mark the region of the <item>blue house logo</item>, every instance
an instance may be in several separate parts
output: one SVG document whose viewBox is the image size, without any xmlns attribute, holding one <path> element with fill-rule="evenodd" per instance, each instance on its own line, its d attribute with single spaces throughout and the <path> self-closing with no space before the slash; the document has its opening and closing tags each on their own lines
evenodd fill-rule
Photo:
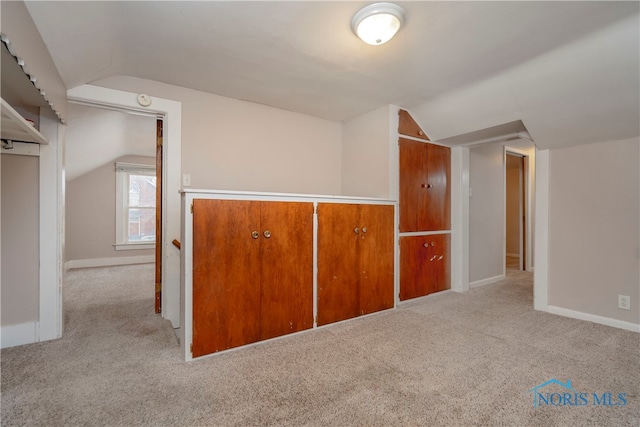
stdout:
<svg viewBox="0 0 640 427">
<path fill-rule="evenodd" d="M 570 379 L 565 383 L 554 378 L 547 381 L 532 388 L 528 393 L 533 393 L 533 405 L 535 410 L 541 405 L 558 407 L 561 406 L 617 406 L 625 406 L 627 403 L 627 393 L 619 393 L 615 394 L 610 392 L 598 393 L 590 393 L 577 391 L 572 387 Z M 554 390 L 561 389 L 557 391 L 550 392 L 541 390 L 546 387 L 555 385 Z"/>
<path fill-rule="evenodd" d="M 532 388 L 529 392 L 534 394 L 534 401 L 533 405 L 535 410 L 539 404 L 541 398 L 543 403 L 549 404 L 549 394 L 547 393 L 544 394 L 538 391 L 539 390 L 552 384 L 556 384 L 564 388 L 573 392 L 576 391 L 571 387 L 571 382 L 569 379 L 565 384 L 556 379 L 551 379 L 547 381 Z M 550 395 L 553 396 L 554 392 Z M 567 393 L 562 394 L 566 395 Z M 559 395 L 561 394 L 555 393 Z"/>
</svg>

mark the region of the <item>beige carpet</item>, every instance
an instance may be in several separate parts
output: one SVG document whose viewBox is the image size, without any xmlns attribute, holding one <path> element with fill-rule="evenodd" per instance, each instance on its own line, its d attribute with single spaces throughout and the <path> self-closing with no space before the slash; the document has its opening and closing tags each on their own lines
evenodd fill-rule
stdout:
<svg viewBox="0 0 640 427">
<path fill-rule="evenodd" d="M 1 403 L 2 425 L 57 426 L 65 425 L 154 426 L 231 425 L 348 426 L 391 425 L 422 426 L 638 426 L 640 422 L 640 334 L 532 311 L 532 279 L 529 273 L 510 271 L 506 281 L 472 290 L 465 294 L 445 293 L 404 304 L 398 309 L 189 363 L 181 361 L 178 343 L 168 322 L 153 314 L 153 269 L 152 265 L 70 270 L 65 286 L 65 335 L 60 340 L 1 351 Z M 575 392 L 590 396 L 594 393 L 626 393 L 626 406 L 540 406 L 534 410 L 532 388 L 550 379 L 569 380 Z M 552 384 L 545 391 L 562 393 L 566 390 Z"/>
</svg>

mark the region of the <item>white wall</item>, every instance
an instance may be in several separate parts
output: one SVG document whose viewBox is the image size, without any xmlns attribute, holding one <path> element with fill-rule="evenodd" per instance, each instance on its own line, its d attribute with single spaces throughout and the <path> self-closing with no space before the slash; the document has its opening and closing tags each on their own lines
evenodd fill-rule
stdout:
<svg viewBox="0 0 640 427">
<path fill-rule="evenodd" d="M 638 220 L 640 216 L 639 138 L 620 141 L 612 141 L 571 148 L 550 151 L 549 192 L 549 269 L 548 275 L 549 305 L 588 314 L 640 325 L 640 228 Z M 621 310 L 617 308 L 618 294 L 631 296 L 631 311 Z"/>
<path fill-rule="evenodd" d="M 70 181 L 84 174 L 120 157 L 128 155 L 143 156 L 155 156 L 156 146 L 156 118 L 154 117 L 84 106 L 71 103 L 69 107 L 65 148 L 65 164 L 66 180 Z"/>
<path fill-rule="evenodd" d="M 0 157 L 1 162 L 2 206 L 1 218 L 2 252 L 1 281 L 1 326 L 6 326 L 38 321 L 39 317 L 38 305 L 39 283 L 39 205 L 38 201 L 39 195 L 38 173 L 39 157 L 7 154 L 3 153 Z"/>
<path fill-rule="evenodd" d="M 504 228 L 503 195 L 503 149 L 502 144 L 486 144 L 470 148 L 469 156 L 469 176 L 471 192 L 469 207 L 469 279 L 470 283 L 501 276 L 503 272 L 503 232 Z"/>
<path fill-rule="evenodd" d="M 153 249 L 116 251 L 113 246 L 115 242 L 116 194 L 116 176 L 114 162 L 119 161 L 131 163 L 155 165 L 155 157 L 125 156 L 109 162 L 96 169 L 73 180 L 66 182 L 66 225 L 65 230 L 66 236 L 65 261 L 70 262 L 82 260 L 93 260 L 103 266 L 110 260 L 110 265 L 116 265 L 121 262 L 128 262 L 117 258 L 146 256 L 152 258 L 155 252 Z M 81 263 L 74 264 L 85 265 Z"/>
<path fill-rule="evenodd" d="M 114 77 L 92 83 L 99 86 L 138 93 L 146 93 L 150 95 L 182 102 L 182 174 L 191 174 L 191 187 L 227 190 L 262 191 L 321 194 L 341 194 L 341 124 L 296 113 L 152 81 L 128 77 Z"/>
<path fill-rule="evenodd" d="M 390 163 L 390 114 L 397 114 L 397 110 L 388 105 L 354 118 L 343 123 L 342 132 L 342 194 L 348 196 L 369 197 L 390 198 L 395 191 L 392 188 L 391 174 L 396 172 Z"/>
<path fill-rule="evenodd" d="M 138 115 L 75 104 L 70 104 L 66 136 L 65 164 L 67 185 L 66 198 L 67 205 L 65 234 L 66 238 L 65 260 L 67 267 L 80 267 L 149 261 L 153 258 L 154 250 L 145 250 L 116 251 L 113 246 L 115 233 L 115 175 L 114 162 L 119 161 L 155 165 L 156 137 L 156 117 Z"/>
</svg>

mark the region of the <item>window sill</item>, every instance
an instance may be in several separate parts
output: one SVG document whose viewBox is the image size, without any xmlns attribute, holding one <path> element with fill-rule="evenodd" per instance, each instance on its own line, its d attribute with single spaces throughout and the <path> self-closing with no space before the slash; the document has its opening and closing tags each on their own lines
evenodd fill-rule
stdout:
<svg viewBox="0 0 640 427">
<path fill-rule="evenodd" d="M 115 244 L 113 245 L 116 251 L 125 250 L 142 250 L 155 249 L 155 243 L 144 243 L 140 242 L 142 243 L 127 243 Z"/>
</svg>

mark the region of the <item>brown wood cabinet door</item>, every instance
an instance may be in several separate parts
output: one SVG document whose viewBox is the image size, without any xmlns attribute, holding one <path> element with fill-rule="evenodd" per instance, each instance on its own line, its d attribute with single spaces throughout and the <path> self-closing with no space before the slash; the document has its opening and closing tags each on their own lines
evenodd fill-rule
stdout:
<svg viewBox="0 0 640 427">
<path fill-rule="evenodd" d="M 268 339 L 313 327 L 313 203 L 263 202 L 261 206 L 260 253 L 259 262 L 261 266 L 261 339 Z"/>
<path fill-rule="evenodd" d="M 434 271 L 433 275 L 435 284 L 434 287 L 434 292 L 450 289 L 451 287 L 450 272 L 450 262 L 451 258 L 450 251 L 450 234 L 440 234 L 436 235 L 430 236 L 435 244 L 432 248 L 433 255 L 435 256 L 433 267 Z"/>
<path fill-rule="evenodd" d="M 394 307 L 394 206 L 378 205 L 360 205 L 360 240 L 358 246 L 360 258 L 360 314 L 367 314 Z"/>
<path fill-rule="evenodd" d="M 359 260 L 357 248 L 360 238 L 360 232 L 355 233 L 354 229 L 362 227 L 359 221 L 359 205 L 347 204 L 320 203 L 317 208 L 318 222 L 318 244 L 317 253 L 318 275 L 318 291 L 317 322 L 319 326 L 359 316 Z"/>
<path fill-rule="evenodd" d="M 193 339 L 193 357 L 231 348 L 258 341 L 260 337 L 260 265 L 258 261 L 260 240 L 252 238 L 252 231 L 260 231 L 260 203 L 248 201 L 208 200 L 194 200 L 193 209 Z"/>
<path fill-rule="evenodd" d="M 451 225 L 450 201 L 451 195 L 451 149 L 447 147 L 400 138 L 399 166 L 400 170 L 399 180 L 400 190 L 399 200 L 400 210 L 400 232 L 449 230 Z"/>
<path fill-rule="evenodd" d="M 410 236 L 400 238 L 400 300 L 402 301 L 426 295 L 432 292 L 430 288 L 430 284 L 433 280 L 429 276 L 429 267 L 431 255 L 429 244 L 428 236 Z"/>
<path fill-rule="evenodd" d="M 427 218 L 428 214 L 427 209 L 426 196 L 428 180 L 427 165 L 427 153 L 428 145 L 425 143 L 411 140 L 404 138 L 399 138 L 399 184 L 400 188 L 399 201 L 399 226 L 400 232 L 421 231 L 427 229 Z"/>
<path fill-rule="evenodd" d="M 409 236 L 400 238 L 400 300 L 406 300 L 427 295 L 450 288 L 450 234 L 438 234 L 423 236 Z"/>
<path fill-rule="evenodd" d="M 421 128 L 408 112 L 405 110 L 399 109 L 399 120 L 398 133 L 401 134 L 411 136 L 425 140 L 429 140 L 428 136 L 424 132 Z"/>
<path fill-rule="evenodd" d="M 449 230 L 451 226 L 451 214 L 450 209 L 451 187 L 450 183 L 451 177 L 450 167 L 451 161 L 451 151 L 449 147 L 440 146 L 428 143 L 426 171 L 427 169 L 427 188 L 425 192 L 425 203 L 427 207 L 426 226 L 426 231 Z"/>
</svg>

